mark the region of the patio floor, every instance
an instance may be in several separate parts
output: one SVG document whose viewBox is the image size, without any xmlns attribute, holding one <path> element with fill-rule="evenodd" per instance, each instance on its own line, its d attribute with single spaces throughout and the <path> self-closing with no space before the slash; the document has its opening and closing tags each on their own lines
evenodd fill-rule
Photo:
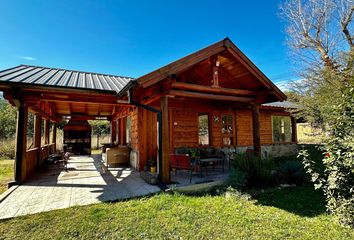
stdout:
<svg viewBox="0 0 354 240">
<path fill-rule="evenodd" d="M 0 204 L 0 219 L 9 218 L 24 215 L 81 205 L 85 205 L 102 202 L 119 200 L 142 196 L 154 193 L 161 191 L 159 187 L 150 185 L 144 182 L 140 177 L 139 173 L 129 168 L 110 168 L 108 172 L 101 162 L 100 154 L 90 156 L 74 156 L 70 158 L 67 171 L 55 165 L 45 172 L 37 175 L 30 180 L 19 186 L 6 198 Z"/>
<path fill-rule="evenodd" d="M 214 169 L 210 167 L 208 167 L 208 173 L 206 174 L 204 169 L 203 168 L 203 173 L 201 177 L 200 172 L 193 172 L 192 178 L 190 182 L 190 171 L 186 170 L 178 170 L 175 172 L 171 171 L 171 178 L 172 184 L 169 184 L 169 187 L 181 187 L 202 184 L 216 182 L 222 182 L 226 181 L 229 177 L 230 169 L 228 162 L 225 165 L 225 170 L 223 171 L 219 168 Z"/>
</svg>

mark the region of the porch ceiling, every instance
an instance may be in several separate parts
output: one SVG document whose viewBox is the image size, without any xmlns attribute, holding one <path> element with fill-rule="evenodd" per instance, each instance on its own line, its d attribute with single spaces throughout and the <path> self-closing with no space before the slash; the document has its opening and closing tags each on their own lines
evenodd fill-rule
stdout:
<svg viewBox="0 0 354 240">
<path fill-rule="evenodd" d="M 60 118 L 69 116 L 74 117 L 79 117 L 83 119 L 93 119 L 103 117 L 108 118 L 114 118 L 119 112 L 124 111 L 131 106 L 124 100 L 119 100 L 115 94 L 110 94 L 94 93 L 89 94 L 85 93 L 49 91 L 44 92 L 39 90 L 29 89 L 21 89 L 20 93 L 8 90 L 4 90 L 4 97 L 13 105 L 17 105 L 17 102 L 21 102 L 28 107 L 30 111 L 43 116 L 53 121 L 58 121 Z"/>
</svg>

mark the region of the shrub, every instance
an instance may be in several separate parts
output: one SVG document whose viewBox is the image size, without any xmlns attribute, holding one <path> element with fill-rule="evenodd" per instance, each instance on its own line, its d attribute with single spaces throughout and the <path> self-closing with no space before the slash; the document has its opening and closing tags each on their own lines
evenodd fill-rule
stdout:
<svg viewBox="0 0 354 240">
<path fill-rule="evenodd" d="M 241 190 L 245 188 L 247 180 L 247 176 L 246 173 L 234 168 L 233 168 L 229 176 L 229 184 L 230 186 L 239 190 Z"/>
<path fill-rule="evenodd" d="M 234 169 L 245 174 L 246 178 L 247 187 L 260 187 L 267 186 L 272 184 L 273 174 L 273 169 L 274 163 L 272 159 L 263 159 L 252 154 L 236 154 L 232 163 Z"/>
<path fill-rule="evenodd" d="M 311 175 L 311 180 L 315 183 L 315 187 L 323 189 L 327 202 L 327 209 L 338 216 L 341 224 L 354 228 L 354 79 L 352 79 L 352 85 L 346 89 L 343 90 L 342 102 L 333 108 L 333 114 L 336 118 L 332 126 L 332 134 L 324 146 L 325 153 L 323 159 L 324 169 L 325 169 L 323 173 L 316 170 L 315 163 L 311 156 L 306 150 L 302 150 L 298 155 L 303 158 L 306 171 Z"/>
<path fill-rule="evenodd" d="M 8 140 L 6 141 L 1 142 L 0 147 L 0 158 L 5 158 L 14 159 L 15 157 L 15 142 L 13 141 Z"/>
<path fill-rule="evenodd" d="M 292 184 L 296 184 L 298 185 L 303 184 L 303 183 L 305 179 L 305 172 L 303 164 L 301 162 L 292 160 L 287 160 L 283 162 L 280 162 L 277 170 L 278 180 L 282 183 Z"/>
</svg>

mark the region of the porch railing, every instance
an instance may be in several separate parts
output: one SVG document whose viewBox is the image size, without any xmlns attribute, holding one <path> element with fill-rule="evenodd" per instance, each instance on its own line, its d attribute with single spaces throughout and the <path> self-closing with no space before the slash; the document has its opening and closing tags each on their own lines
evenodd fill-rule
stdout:
<svg viewBox="0 0 354 240">
<path fill-rule="evenodd" d="M 33 148 L 26 151 L 25 159 L 26 163 L 26 175 L 29 176 L 35 169 L 40 167 L 43 165 L 45 158 L 47 158 L 50 154 L 54 153 L 55 145 L 55 143 L 51 143 L 40 147 L 41 148 Z M 40 153 L 40 158 L 38 158 L 38 154 Z M 38 161 L 39 159 L 39 163 Z"/>
</svg>

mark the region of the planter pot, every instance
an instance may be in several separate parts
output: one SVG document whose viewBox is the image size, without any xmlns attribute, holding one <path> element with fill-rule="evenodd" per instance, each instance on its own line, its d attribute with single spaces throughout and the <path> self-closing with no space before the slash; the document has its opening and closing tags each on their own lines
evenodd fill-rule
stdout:
<svg viewBox="0 0 354 240">
<path fill-rule="evenodd" d="M 152 173 L 156 173 L 156 167 L 150 167 L 150 172 Z"/>
</svg>

